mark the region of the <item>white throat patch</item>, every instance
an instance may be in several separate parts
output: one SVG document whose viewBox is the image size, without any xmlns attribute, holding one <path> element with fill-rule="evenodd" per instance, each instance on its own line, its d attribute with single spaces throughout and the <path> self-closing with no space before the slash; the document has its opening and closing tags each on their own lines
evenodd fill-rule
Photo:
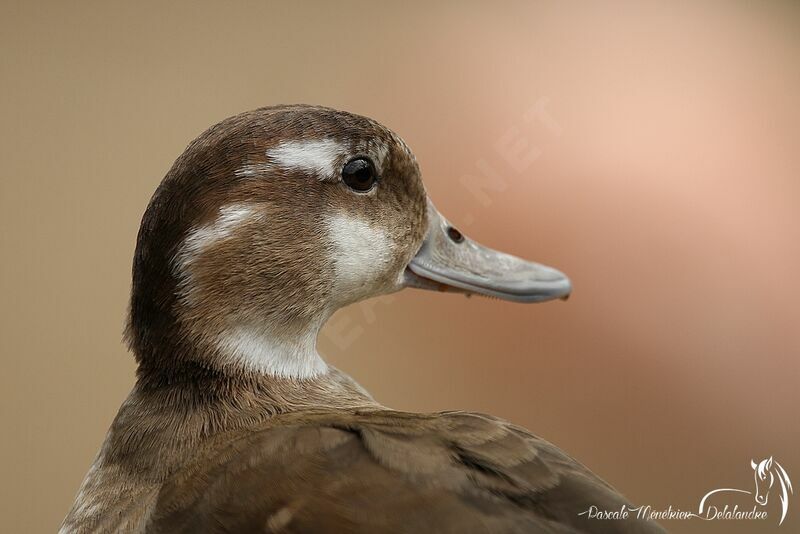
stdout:
<svg viewBox="0 0 800 534">
<path fill-rule="evenodd" d="M 295 339 L 283 341 L 272 334 L 269 328 L 255 326 L 245 327 L 240 326 L 226 332 L 216 340 L 217 347 L 224 356 L 230 360 L 258 373 L 285 378 L 302 379 L 312 378 L 328 372 L 328 367 L 316 350 L 317 331 L 313 329 Z"/>
</svg>

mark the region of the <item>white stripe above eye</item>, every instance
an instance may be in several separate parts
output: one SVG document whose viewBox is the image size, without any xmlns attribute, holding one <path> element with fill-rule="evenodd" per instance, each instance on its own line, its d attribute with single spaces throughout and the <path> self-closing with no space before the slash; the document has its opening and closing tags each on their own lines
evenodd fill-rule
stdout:
<svg viewBox="0 0 800 534">
<path fill-rule="evenodd" d="M 311 174 L 321 179 L 330 179 L 338 174 L 338 165 L 347 149 L 340 143 L 332 139 L 310 139 L 308 140 L 294 140 L 282 142 L 275 147 L 267 150 L 266 155 L 273 164 L 288 170 L 300 170 Z"/>
</svg>

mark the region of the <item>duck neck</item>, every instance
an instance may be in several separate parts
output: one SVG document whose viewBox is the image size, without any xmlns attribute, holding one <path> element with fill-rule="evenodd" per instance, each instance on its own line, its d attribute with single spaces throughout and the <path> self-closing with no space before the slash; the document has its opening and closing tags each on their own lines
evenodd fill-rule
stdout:
<svg viewBox="0 0 800 534">
<path fill-rule="evenodd" d="M 184 367 L 182 380 L 169 383 L 152 379 L 158 375 L 140 375 L 135 387 L 121 408 L 111 427 L 101 455 L 101 463 L 127 466 L 135 473 L 153 473 L 157 478 L 174 470 L 181 462 L 187 450 L 194 450 L 215 435 L 249 427 L 277 416 L 310 410 L 384 409 L 364 389 L 345 373 L 331 367 L 325 375 L 301 381 L 251 374 L 226 374 L 213 369 L 191 364 Z"/>
<path fill-rule="evenodd" d="M 221 326 L 212 330 L 206 325 L 193 328 L 180 325 L 173 330 L 177 335 L 168 336 L 144 335 L 134 339 L 130 343 L 139 363 L 138 375 L 142 383 L 155 386 L 176 384 L 220 382 L 226 384 L 225 389 L 231 384 L 255 382 L 265 384 L 272 382 L 307 382 L 325 377 L 331 370 L 316 349 L 317 338 L 327 316 L 315 320 L 284 322 L 260 322 L 228 320 L 220 322 Z"/>
<path fill-rule="evenodd" d="M 294 380 L 306 380 L 325 375 L 328 371 L 328 367 L 316 349 L 318 335 L 324 320 L 314 320 L 303 324 L 291 326 L 265 323 L 240 323 L 229 326 L 222 330 L 212 342 L 212 350 L 218 351 L 217 357 L 224 367 L 240 368 L 245 372 L 274 378 Z"/>
</svg>

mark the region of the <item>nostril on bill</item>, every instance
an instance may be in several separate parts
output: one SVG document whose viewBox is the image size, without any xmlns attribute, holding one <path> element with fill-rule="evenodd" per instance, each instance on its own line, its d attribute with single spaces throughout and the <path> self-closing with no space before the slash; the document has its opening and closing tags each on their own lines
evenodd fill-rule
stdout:
<svg viewBox="0 0 800 534">
<path fill-rule="evenodd" d="M 460 243 L 464 241 L 464 237 L 462 233 L 458 230 L 452 226 L 448 226 L 447 230 L 447 235 L 452 241 L 456 243 Z"/>
</svg>

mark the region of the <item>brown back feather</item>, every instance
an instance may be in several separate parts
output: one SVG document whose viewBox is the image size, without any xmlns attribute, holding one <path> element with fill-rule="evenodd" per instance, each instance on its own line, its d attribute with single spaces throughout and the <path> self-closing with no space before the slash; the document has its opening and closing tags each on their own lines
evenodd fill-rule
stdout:
<svg viewBox="0 0 800 534">
<path fill-rule="evenodd" d="M 149 532 L 318 532 L 322 533 L 363 532 L 662 532 L 656 524 L 636 521 L 594 523 L 577 514 L 592 505 L 615 510 L 628 502 L 603 481 L 549 443 L 503 421 L 483 415 L 455 412 L 436 414 L 411 414 L 386 410 L 351 410 L 343 411 L 301 412 L 278 416 L 255 427 L 228 434 L 223 441 L 201 451 L 162 486 L 150 518 Z"/>
</svg>

